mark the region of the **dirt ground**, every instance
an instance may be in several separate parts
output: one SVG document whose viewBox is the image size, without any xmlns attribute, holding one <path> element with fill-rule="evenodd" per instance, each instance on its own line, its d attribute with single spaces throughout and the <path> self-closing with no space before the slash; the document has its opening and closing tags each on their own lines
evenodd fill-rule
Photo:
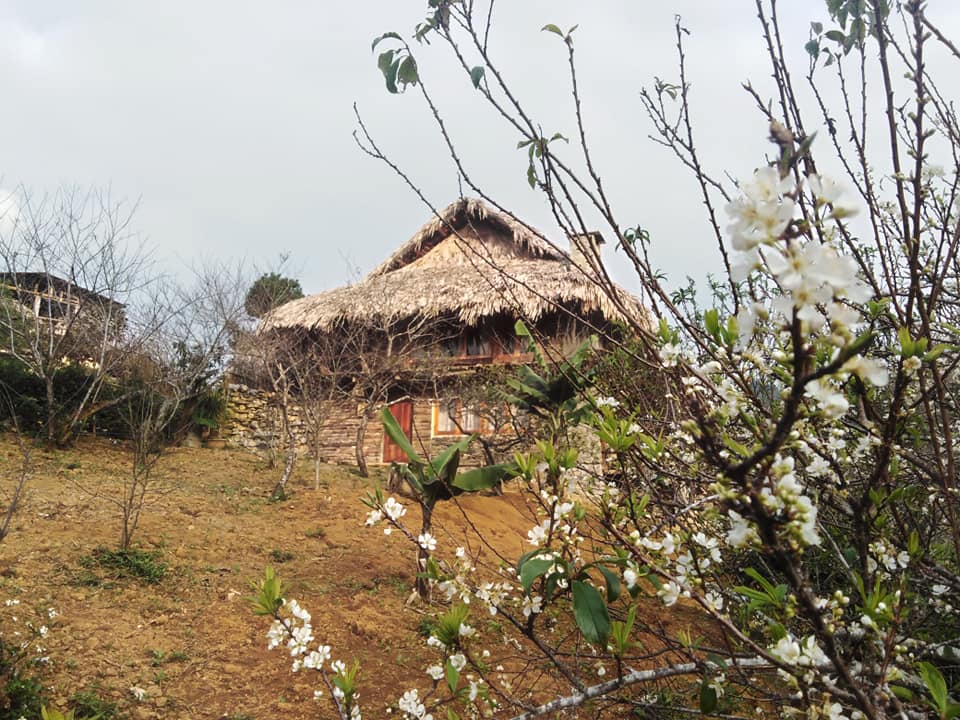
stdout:
<svg viewBox="0 0 960 720">
<path fill-rule="evenodd" d="M 120 535 L 120 515 L 114 501 L 130 461 L 122 445 L 87 439 L 74 450 L 61 452 L 32 448 L 35 472 L 8 537 L 0 544 L 0 599 L 20 598 L 20 607 L 0 607 L 5 614 L 54 607 L 58 614 L 46 639 L 51 662 L 46 677 L 54 702 L 65 709 L 77 693 L 87 692 L 118 705 L 131 718 L 211 718 L 240 719 L 333 717 L 329 707 L 313 702 L 311 676 L 290 673 L 289 658 L 280 651 L 266 651 L 267 620 L 253 616 L 245 599 L 266 565 L 274 565 L 300 603 L 313 612 L 316 637 L 332 646 L 334 658 L 362 660 L 360 699 L 370 717 L 381 716 L 411 682 L 422 685 L 424 667 L 435 659 L 416 632 L 427 606 L 406 603 L 413 585 L 414 551 L 402 536 L 363 527 L 366 509 L 358 500 L 378 481 L 361 479 L 346 468 L 324 467 L 322 488 L 313 490 L 313 468 L 305 462 L 293 477 L 290 500 L 270 504 L 268 497 L 278 473 L 252 454 L 230 450 L 177 449 L 161 460 L 156 472 L 162 492 L 149 499 L 134 544 L 146 550 L 158 550 L 170 569 L 157 585 L 112 577 L 88 559 L 98 545 L 116 548 Z M 521 552 L 528 523 L 515 508 L 516 496 L 467 498 L 476 528 L 516 558 Z M 20 458 L 11 438 L 0 436 L 0 476 L 5 494 Z M 462 536 L 462 522 L 449 506 L 436 514 L 437 536 Z M 138 703 L 130 688 L 144 689 L 147 695 Z M 412 506 L 408 518 L 418 523 Z"/>
</svg>

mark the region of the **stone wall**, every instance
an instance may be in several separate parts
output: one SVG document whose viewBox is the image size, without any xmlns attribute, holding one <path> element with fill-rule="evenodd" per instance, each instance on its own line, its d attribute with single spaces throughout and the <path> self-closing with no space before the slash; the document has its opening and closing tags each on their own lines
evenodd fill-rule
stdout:
<svg viewBox="0 0 960 720">
<path fill-rule="evenodd" d="M 264 453 L 278 449 L 285 444 L 282 434 L 280 406 L 273 393 L 241 384 L 229 384 L 227 399 L 227 419 L 221 433 L 228 446 Z M 323 415 L 325 420 L 321 434 L 319 453 L 322 461 L 347 465 L 355 463 L 355 440 L 360 421 L 356 406 L 346 406 L 342 403 L 326 402 Z M 292 399 L 287 410 L 290 426 L 301 450 L 313 452 L 314 448 L 307 446 L 307 430 L 299 403 Z M 382 434 L 378 423 L 370 421 L 364 441 L 365 456 L 370 463 L 379 463 Z"/>
<path fill-rule="evenodd" d="M 259 453 L 268 453 L 282 449 L 280 408 L 273 393 L 237 383 L 228 385 L 227 404 L 227 419 L 221 430 L 221 436 L 229 447 L 242 448 Z M 360 424 L 359 407 L 353 403 L 328 401 L 325 407 L 319 454 L 323 462 L 352 465 L 356 463 L 355 450 L 356 435 Z M 433 437 L 433 400 L 429 398 L 413 398 L 413 442 L 419 453 L 435 455 L 457 438 L 447 436 Z M 573 432 L 572 440 L 579 451 L 579 465 L 590 473 L 602 472 L 603 461 L 600 442 L 592 431 L 584 428 Z M 368 422 L 364 439 L 364 455 L 369 465 L 377 465 L 382 463 L 383 433 L 379 417 L 375 415 Z M 302 451 L 312 455 L 315 449 L 308 446 L 302 411 L 298 403 L 291 400 L 288 411 L 291 427 Z M 476 442 L 460 463 L 465 466 L 477 466 L 484 462 L 480 444 Z"/>
</svg>

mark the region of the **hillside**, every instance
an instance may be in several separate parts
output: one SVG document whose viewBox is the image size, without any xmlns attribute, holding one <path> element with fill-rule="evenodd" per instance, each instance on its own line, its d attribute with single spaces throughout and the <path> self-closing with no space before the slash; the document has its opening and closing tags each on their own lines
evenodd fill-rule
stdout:
<svg viewBox="0 0 960 720">
<path fill-rule="evenodd" d="M 266 652 L 267 621 L 252 615 L 244 599 L 266 564 L 276 567 L 297 599 L 313 613 L 317 636 L 333 647 L 333 658 L 363 659 L 360 702 L 376 717 L 413 682 L 423 682 L 422 670 L 432 658 L 417 631 L 428 605 L 406 604 L 413 584 L 413 552 L 404 538 L 362 526 L 367 509 L 358 500 L 375 482 L 358 478 L 345 468 L 325 467 L 322 489 L 314 491 L 312 467 L 300 467 L 292 482 L 292 498 L 279 504 L 267 501 L 278 472 L 253 455 L 225 450 L 177 449 L 162 459 L 157 471 L 160 491 L 150 499 L 134 543 L 170 567 L 156 584 L 116 576 L 95 561 L 96 547 L 115 548 L 120 534 L 120 511 L 114 503 L 129 462 L 122 445 L 87 439 L 75 450 L 63 452 L 32 448 L 35 472 L 9 535 L 0 545 L 0 591 L 5 599 L 20 599 L 19 606 L 1 606 L 5 633 L 29 615 L 29 608 L 57 610 L 46 641 L 51 661 L 43 677 L 59 707 L 68 707 L 80 695 L 89 705 L 101 701 L 134 718 L 316 718 L 310 676 L 292 674 L 283 652 Z M 465 500 L 476 527 L 500 549 L 518 556 L 528 524 L 515 507 L 515 494 L 498 497 L 475 497 Z M 10 438 L 0 438 L 0 461 L 5 493 L 20 456 Z M 443 540 L 459 535 L 456 509 L 448 506 L 437 512 L 435 533 Z M 144 689 L 146 696 L 138 703 L 130 688 Z"/>
</svg>

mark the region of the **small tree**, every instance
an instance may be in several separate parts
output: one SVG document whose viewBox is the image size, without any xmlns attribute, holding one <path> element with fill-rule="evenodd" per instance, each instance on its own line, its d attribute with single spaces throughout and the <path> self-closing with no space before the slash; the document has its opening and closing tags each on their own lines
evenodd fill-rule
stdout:
<svg viewBox="0 0 960 720">
<path fill-rule="evenodd" d="M 255 318 L 261 318 L 273 309 L 290 301 L 304 297 L 300 282 L 295 279 L 286 277 L 276 272 L 269 272 L 262 275 L 252 284 L 244 300 L 244 308 L 249 316 Z"/>
<path fill-rule="evenodd" d="M 191 425 L 197 403 L 221 381 L 232 332 L 242 316 L 242 274 L 206 268 L 198 272 L 191 288 L 169 283 L 157 284 L 138 315 L 154 330 L 140 346 L 138 355 L 130 355 L 116 382 L 122 399 L 117 409 L 131 449 L 129 473 L 119 493 L 104 497 L 119 508 L 122 521 L 120 549 L 128 550 L 137 529 L 142 512 L 149 495 L 157 486 L 154 470 L 167 450 Z"/>
</svg>

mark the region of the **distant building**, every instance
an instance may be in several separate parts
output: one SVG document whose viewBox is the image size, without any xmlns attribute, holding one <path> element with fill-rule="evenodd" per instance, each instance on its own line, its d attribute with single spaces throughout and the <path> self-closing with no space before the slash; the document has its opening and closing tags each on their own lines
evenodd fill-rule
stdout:
<svg viewBox="0 0 960 720">
<path fill-rule="evenodd" d="M 100 293 L 81 287 L 70 281 L 47 273 L 35 272 L 0 273 L 0 328 L 2 344 L 0 352 L 9 352 L 13 345 L 65 337 L 68 333 L 75 337 L 74 341 L 63 345 L 64 355 L 76 360 L 88 360 L 104 337 L 119 340 L 125 327 L 125 306 Z"/>
</svg>

